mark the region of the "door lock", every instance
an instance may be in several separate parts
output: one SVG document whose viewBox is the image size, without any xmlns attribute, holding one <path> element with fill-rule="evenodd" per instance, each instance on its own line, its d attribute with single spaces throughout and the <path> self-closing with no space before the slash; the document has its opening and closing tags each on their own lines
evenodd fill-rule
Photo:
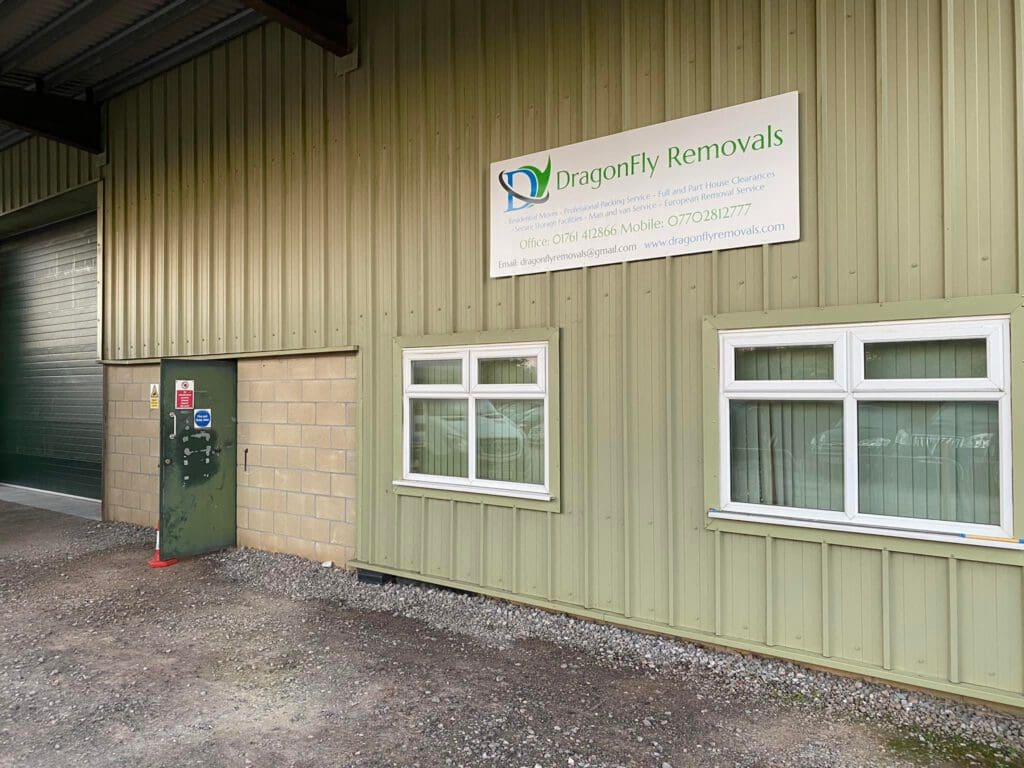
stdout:
<svg viewBox="0 0 1024 768">
<path fill-rule="evenodd" d="M 164 460 L 164 464 L 166 465 L 170 465 L 172 464 L 172 460 L 169 458 L 165 458 Z"/>
</svg>

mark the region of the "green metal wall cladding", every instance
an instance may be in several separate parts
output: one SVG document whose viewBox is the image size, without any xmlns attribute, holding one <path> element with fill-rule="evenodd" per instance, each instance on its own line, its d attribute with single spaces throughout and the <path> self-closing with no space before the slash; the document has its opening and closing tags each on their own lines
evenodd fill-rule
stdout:
<svg viewBox="0 0 1024 768">
<path fill-rule="evenodd" d="M 669 633 L 997 701 L 1024 706 L 1024 554 L 980 547 L 739 523 L 710 525 L 703 391 L 715 385 L 702 327 L 747 311 L 763 325 L 847 316 L 862 320 L 946 307 L 971 312 L 1001 311 L 1020 300 L 1024 79 L 1024 17 L 1020 0 L 591 0 L 490 2 L 363 2 L 359 69 L 339 77 L 332 56 L 275 25 L 266 26 L 115 98 L 109 105 L 109 150 L 104 174 L 104 351 L 110 359 L 354 345 L 360 346 L 361 422 L 358 558 L 365 565 Z M 492 161 L 792 90 L 800 91 L 803 237 L 799 242 L 496 280 L 487 277 L 486 171 Z M 531 327 L 560 329 L 561 492 L 556 504 L 545 508 L 441 493 L 395 494 L 395 336 L 473 334 Z M 1020 344 L 1015 341 L 1014 375 L 1024 377 Z"/>
</svg>

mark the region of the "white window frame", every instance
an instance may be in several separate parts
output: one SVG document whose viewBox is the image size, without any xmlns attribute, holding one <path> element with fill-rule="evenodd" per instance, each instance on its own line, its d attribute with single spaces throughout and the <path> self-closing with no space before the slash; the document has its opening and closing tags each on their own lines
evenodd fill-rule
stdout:
<svg viewBox="0 0 1024 768">
<path fill-rule="evenodd" d="M 550 481 L 551 422 L 548 386 L 548 344 L 544 342 L 521 344 L 488 344 L 404 349 L 402 353 L 403 397 L 402 440 L 402 479 L 394 481 L 394 485 L 489 494 L 545 501 L 551 500 Z M 497 399 L 536 400 L 544 405 L 544 484 L 515 483 L 477 478 L 477 401 Z M 460 478 L 411 472 L 411 401 L 416 399 L 443 399 L 465 401 L 467 405 L 468 478 Z M 484 359 L 537 357 L 537 382 L 529 384 L 479 384 L 479 362 Z M 459 385 L 429 385 L 412 383 L 412 366 L 415 361 L 462 360 L 462 377 Z"/>
<path fill-rule="evenodd" d="M 945 537 L 986 536 L 1008 540 L 1013 537 L 1009 318 L 1001 316 L 804 327 L 721 331 L 719 335 L 720 386 L 719 390 L 720 508 L 708 513 L 713 517 L 779 522 L 831 529 Z M 894 401 L 993 401 L 998 404 L 999 440 L 1000 524 L 988 525 L 861 514 L 858 508 L 858 406 L 859 402 Z M 785 400 L 842 401 L 844 434 L 844 508 L 842 512 L 737 502 L 731 500 L 730 400 Z M 866 379 L 864 375 L 864 344 L 878 341 L 893 342 L 931 341 L 947 339 L 986 339 L 987 376 L 983 378 L 913 379 Z M 831 381 L 735 381 L 735 352 L 736 348 L 816 345 L 833 344 L 835 378 Z"/>
</svg>

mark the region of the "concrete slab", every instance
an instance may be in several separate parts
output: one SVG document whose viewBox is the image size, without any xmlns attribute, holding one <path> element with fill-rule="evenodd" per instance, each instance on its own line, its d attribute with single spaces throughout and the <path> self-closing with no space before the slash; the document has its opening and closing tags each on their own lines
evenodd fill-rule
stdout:
<svg viewBox="0 0 1024 768">
<path fill-rule="evenodd" d="M 102 519 L 101 502 L 96 500 L 4 484 L 0 484 L 0 500 L 21 505 L 98 521 Z"/>
</svg>

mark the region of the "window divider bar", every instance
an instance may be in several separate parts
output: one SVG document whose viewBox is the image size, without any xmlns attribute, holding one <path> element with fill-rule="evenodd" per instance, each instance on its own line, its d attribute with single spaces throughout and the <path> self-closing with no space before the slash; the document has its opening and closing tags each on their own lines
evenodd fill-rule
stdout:
<svg viewBox="0 0 1024 768">
<path fill-rule="evenodd" d="M 767 390 L 762 389 L 749 391 L 732 391 L 720 393 L 725 400 L 743 400 L 758 401 L 775 400 L 816 401 L 840 401 L 849 397 L 849 393 L 841 391 L 797 391 Z"/>
<path fill-rule="evenodd" d="M 858 514 L 859 494 L 859 447 L 857 413 L 857 402 L 853 397 L 848 395 L 844 400 L 844 481 L 844 513 L 849 520 L 854 520 Z"/>
<path fill-rule="evenodd" d="M 471 484 L 478 480 L 477 475 L 477 417 L 476 396 L 471 393 L 468 396 L 467 412 L 468 426 L 467 430 L 468 438 L 468 479 Z"/>
<path fill-rule="evenodd" d="M 997 390 L 947 390 L 943 391 L 931 390 L 895 390 L 891 391 L 854 391 L 851 396 L 859 402 L 875 402 L 898 401 L 923 402 L 971 401 L 998 401 L 1005 395 L 1005 391 Z"/>
</svg>

